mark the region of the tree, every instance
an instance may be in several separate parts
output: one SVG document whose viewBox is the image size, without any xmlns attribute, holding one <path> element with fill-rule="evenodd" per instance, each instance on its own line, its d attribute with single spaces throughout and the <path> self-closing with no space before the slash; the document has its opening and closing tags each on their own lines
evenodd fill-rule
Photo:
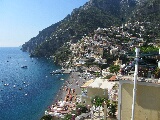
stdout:
<svg viewBox="0 0 160 120">
<path fill-rule="evenodd" d="M 157 68 L 154 73 L 156 78 L 160 78 L 160 68 Z"/>
<path fill-rule="evenodd" d="M 117 110 L 117 104 L 115 103 L 110 103 L 108 106 L 109 112 L 108 110 L 108 115 L 112 117 L 113 117 L 117 116 L 115 114 Z"/>
<path fill-rule="evenodd" d="M 52 116 L 50 115 L 45 115 L 39 120 L 52 120 Z"/>
<path fill-rule="evenodd" d="M 92 104 L 96 106 L 94 107 L 99 107 L 100 105 L 100 108 L 103 104 L 103 102 L 107 99 L 103 98 L 99 97 L 100 96 L 96 96 L 92 98 L 91 101 Z"/>
<path fill-rule="evenodd" d="M 116 73 L 120 70 L 120 66 L 118 65 L 111 65 L 109 68 L 109 69 L 111 73 L 115 73 L 118 74 Z"/>
<path fill-rule="evenodd" d="M 66 114 L 62 120 L 71 120 L 72 116 L 71 114 Z"/>
<path fill-rule="evenodd" d="M 96 96 L 92 98 L 91 101 L 92 104 L 95 105 L 96 108 L 99 107 L 99 117 L 100 115 L 100 108 L 103 104 L 105 100 L 106 102 L 106 99 L 104 98 L 98 97 L 100 96 Z"/>
<path fill-rule="evenodd" d="M 88 110 L 86 106 L 82 104 L 78 104 L 76 107 L 77 115 L 80 115 L 82 113 L 87 113 Z"/>
<path fill-rule="evenodd" d="M 140 52 L 143 53 L 158 53 L 159 49 L 160 48 L 154 47 L 156 46 L 146 44 L 146 45 L 140 47 Z M 132 52 L 135 51 L 135 47 L 132 51 Z"/>
</svg>

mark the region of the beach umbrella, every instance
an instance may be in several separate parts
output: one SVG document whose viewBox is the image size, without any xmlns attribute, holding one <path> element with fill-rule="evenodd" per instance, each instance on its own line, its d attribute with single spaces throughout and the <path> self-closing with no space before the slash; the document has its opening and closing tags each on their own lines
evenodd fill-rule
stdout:
<svg viewBox="0 0 160 120">
<path fill-rule="evenodd" d="M 55 113 L 54 116 L 59 117 L 60 113 Z"/>
<path fill-rule="evenodd" d="M 62 110 L 62 108 L 57 108 L 57 112 L 58 111 Z"/>
<path fill-rule="evenodd" d="M 53 110 L 56 110 L 57 108 L 58 107 L 54 107 Z"/>
<path fill-rule="evenodd" d="M 60 103 L 60 107 L 63 107 L 65 104 L 65 102 L 61 102 L 63 103 Z"/>
</svg>

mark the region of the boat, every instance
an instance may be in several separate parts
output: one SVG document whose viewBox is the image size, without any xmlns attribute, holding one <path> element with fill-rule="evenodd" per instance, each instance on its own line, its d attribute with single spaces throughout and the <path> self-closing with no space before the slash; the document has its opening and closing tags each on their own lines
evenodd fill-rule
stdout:
<svg viewBox="0 0 160 120">
<path fill-rule="evenodd" d="M 60 80 L 65 80 L 62 78 L 60 78 Z"/>
<path fill-rule="evenodd" d="M 62 70 L 59 69 L 51 72 L 49 73 L 51 74 L 62 74 L 63 73 Z"/>
<path fill-rule="evenodd" d="M 27 69 L 27 66 L 21 66 L 21 68 Z"/>
</svg>

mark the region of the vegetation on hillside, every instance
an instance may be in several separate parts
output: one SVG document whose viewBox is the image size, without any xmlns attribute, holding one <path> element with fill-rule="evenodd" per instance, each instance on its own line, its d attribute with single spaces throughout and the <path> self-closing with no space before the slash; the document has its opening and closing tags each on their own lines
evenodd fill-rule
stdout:
<svg viewBox="0 0 160 120">
<path fill-rule="evenodd" d="M 39 34 L 35 37 L 31 38 L 29 41 L 22 45 L 22 50 L 30 52 L 31 56 L 39 56 L 37 57 L 46 56 L 53 56 L 53 55 L 57 56 L 63 48 L 64 44 L 67 42 L 72 42 L 70 43 L 76 42 L 80 39 L 85 35 L 91 35 L 96 28 L 100 27 L 105 28 L 111 26 L 116 26 L 129 20 L 131 22 L 138 21 L 142 22 L 144 21 L 149 23 L 147 24 L 152 24 L 149 30 L 150 31 L 145 31 L 144 36 L 143 36 L 146 41 L 146 44 L 155 39 L 160 37 L 160 26 L 159 22 L 160 16 L 159 12 L 160 10 L 160 5 L 159 0 L 153 0 L 139 1 L 141 2 L 137 4 L 135 0 L 128 0 L 128 2 L 117 0 L 93 0 L 88 2 L 83 6 L 77 9 L 74 9 L 72 13 L 64 18 L 62 21 L 57 22 L 57 23 L 50 26 L 39 32 Z M 137 36 L 136 31 L 135 30 L 130 30 L 131 33 L 135 36 Z M 123 41 L 127 41 L 129 40 L 125 37 Z"/>
</svg>

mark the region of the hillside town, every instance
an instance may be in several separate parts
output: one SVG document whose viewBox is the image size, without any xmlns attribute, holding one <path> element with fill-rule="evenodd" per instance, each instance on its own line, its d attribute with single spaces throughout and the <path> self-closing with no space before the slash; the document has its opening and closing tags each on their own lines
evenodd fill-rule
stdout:
<svg viewBox="0 0 160 120">
<path fill-rule="evenodd" d="M 63 100 L 63 98 L 58 101 L 47 110 L 45 112 L 45 116 L 52 116 L 52 119 L 77 120 L 127 120 L 131 119 L 131 115 L 136 120 L 156 120 L 160 119 L 160 102 L 159 104 L 160 95 L 157 93 L 160 89 L 160 38 L 156 37 L 156 33 L 153 31 L 151 31 L 151 22 L 139 22 L 137 21 L 133 23 L 126 23 L 121 26 L 112 26 L 109 28 L 98 28 L 96 31 L 95 29 L 93 34 L 89 35 L 84 34 L 81 40 L 79 40 L 76 44 L 71 41 L 66 43 L 65 46 L 69 46 L 71 53 L 68 60 L 63 62 L 62 66 L 66 69 L 70 70 L 72 83 L 70 79 L 66 85 L 62 86 L 63 93 L 65 97 Z M 135 109 L 134 116 L 132 112 L 133 106 L 133 96 L 134 80 L 137 80 L 136 86 L 136 90 Z M 138 59 L 136 59 L 136 47 L 139 51 Z M 79 78 L 74 78 L 75 73 Z M 158 29 L 159 24 L 158 26 L 154 29 Z M 137 73 L 135 73 L 137 66 Z"/>
</svg>

